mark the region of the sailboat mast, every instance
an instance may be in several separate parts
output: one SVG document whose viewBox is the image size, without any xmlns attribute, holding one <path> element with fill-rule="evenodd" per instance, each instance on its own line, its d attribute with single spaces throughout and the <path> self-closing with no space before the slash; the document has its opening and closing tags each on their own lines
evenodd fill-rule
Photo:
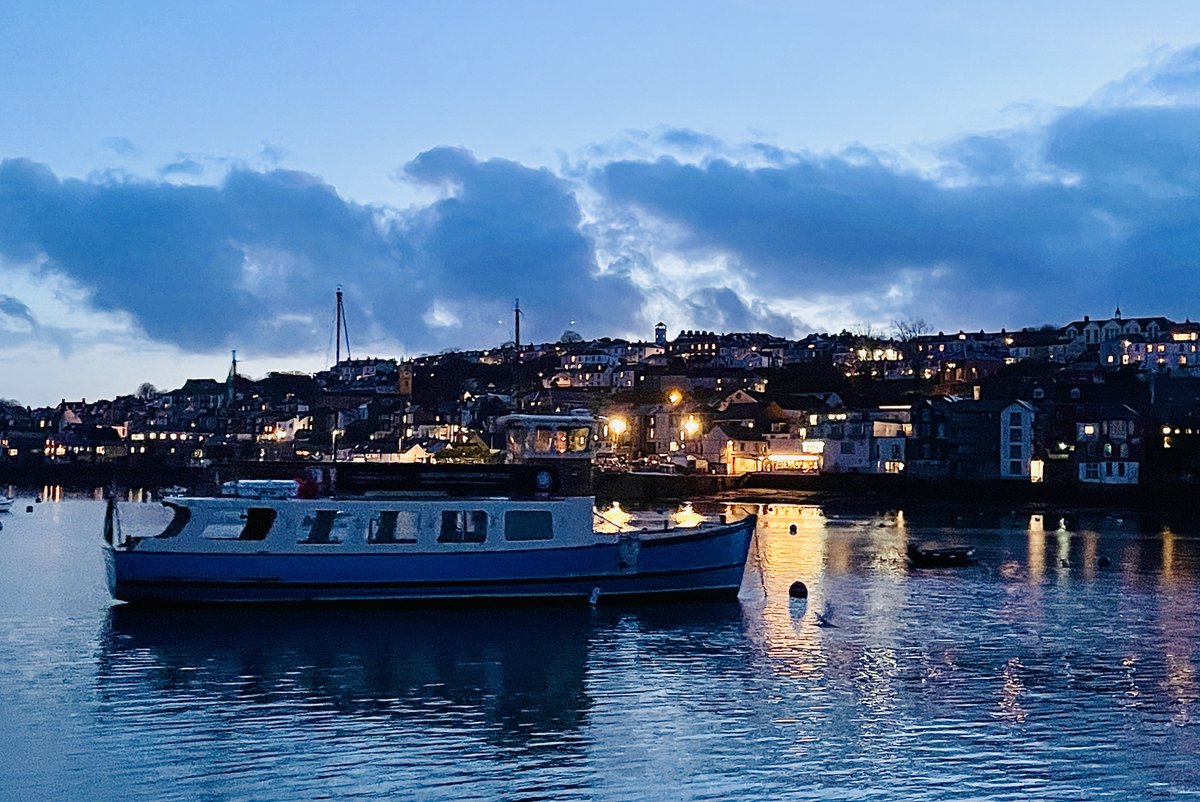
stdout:
<svg viewBox="0 0 1200 802">
<path fill-rule="evenodd" d="M 236 388 L 237 364 L 236 349 L 231 350 L 231 366 L 227 380 L 226 397 L 226 408 L 231 409 L 235 400 Z"/>
<path fill-rule="evenodd" d="M 346 348 L 347 359 L 352 359 L 348 333 L 348 327 L 345 315 L 342 290 L 340 286 L 336 289 L 336 307 L 335 316 L 336 320 L 335 339 L 335 366 L 341 362 L 341 347 L 344 340 Z"/>
<path fill-rule="evenodd" d="M 514 343 L 516 359 L 520 362 L 521 344 L 520 326 L 521 312 L 519 305 L 519 297 L 514 300 Z"/>
<path fill-rule="evenodd" d="M 339 285 L 336 290 L 335 325 L 335 367 L 340 363 L 342 324 L 343 303 L 342 296 L 342 290 Z"/>
</svg>

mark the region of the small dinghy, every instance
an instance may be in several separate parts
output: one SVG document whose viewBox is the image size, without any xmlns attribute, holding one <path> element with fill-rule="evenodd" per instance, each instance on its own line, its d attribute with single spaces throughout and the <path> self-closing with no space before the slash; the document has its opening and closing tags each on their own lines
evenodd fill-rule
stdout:
<svg viewBox="0 0 1200 802">
<path fill-rule="evenodd" d="M 907 548 L 907 557 L 910 565 L 915 568 L 959 567 L 972 565 L 976 562 L 974 548 L 966 546 L 938 547 L 919 546 L 915 544 L 909 544 Z"/>
</svg>

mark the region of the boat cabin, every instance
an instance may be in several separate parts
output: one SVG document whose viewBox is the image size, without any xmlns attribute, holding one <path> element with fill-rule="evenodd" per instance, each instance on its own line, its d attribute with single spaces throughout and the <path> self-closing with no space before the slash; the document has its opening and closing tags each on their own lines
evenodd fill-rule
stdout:
<svg viewBox="0 0 1200 802">
<path fill-rule="evenodd" d="M 515 414 L 498 419 L 496 426 L 504 435 L 507 463 L 515 465 L 535 466 L 538 470 L 534 478 L 540 491 L 551 491 L 566 496 L 592 495 L 592 461 L 594 454 L 595 422 L 588 412 L 579 412 L 560 416 Z"/>
</svg>

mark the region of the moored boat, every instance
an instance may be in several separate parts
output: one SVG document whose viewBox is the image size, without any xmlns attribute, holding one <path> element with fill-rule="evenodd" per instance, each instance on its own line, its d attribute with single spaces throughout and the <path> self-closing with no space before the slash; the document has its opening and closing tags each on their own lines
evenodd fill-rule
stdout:
<svg viewBox="0 0 1200 802">
<path fill-rule="evenodd" d="M 15 498 L 10 498 L 0 497 L 0 512 L 7 512 L 11 510 L 15 502 Z"/>
<path fill-rule="evenodd" d="M 226 486 L 235 495 L 166 499 L 161 504 L 171 519 L 158 531 L 145 536 L 124 525 L 115 502 L 110 502 L 105 521 L 105 553 L 110 589 L 116 599 L 134 602 L 257 602 L 548 599 L 602 600 L 687 595 L 734 597 L 740 586 L 756 518 L 654 530 L 596 524 L 595 500 L 590 491 L 594 421 L 585 414 L 558 416 L 513 415 L 501 420 L 510 462 L 504 465 L 394 466 L 339 465 L 310 471 L 289 498 L 262 492 L 262 483 Z"/>
<path fill-rule="evenodd" d="M 910 543 L 907 547 L 907 556 L 910 566 L 915 568 L 962 567 L 971 565 L 976 562 L 974 548 L 967 546 L 947 546 L 943 547 L 923 546 Z"/>
</svg>

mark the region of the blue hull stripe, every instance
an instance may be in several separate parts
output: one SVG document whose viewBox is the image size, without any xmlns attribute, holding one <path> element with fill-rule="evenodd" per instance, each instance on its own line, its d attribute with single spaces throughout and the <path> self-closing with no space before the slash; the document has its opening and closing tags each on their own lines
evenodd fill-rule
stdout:
<svg viewBox="0 0 1200 802">
<path fill-rule="evenodd" d="M 608 577 L 509 583 L 358 583 L 316 584 L 160 582 L 154 581 L 118 582 L 116 597 L 128 601 L 223 602 L 266 601 L 316 601 L 490 599 L 521 598 L 587 598 L 598 588 L 601 598 L 666 595 L 716 594 L 735 595 L 741 585 L 744 566 L 738 565 L 652 576 Z"/>
</svg>

